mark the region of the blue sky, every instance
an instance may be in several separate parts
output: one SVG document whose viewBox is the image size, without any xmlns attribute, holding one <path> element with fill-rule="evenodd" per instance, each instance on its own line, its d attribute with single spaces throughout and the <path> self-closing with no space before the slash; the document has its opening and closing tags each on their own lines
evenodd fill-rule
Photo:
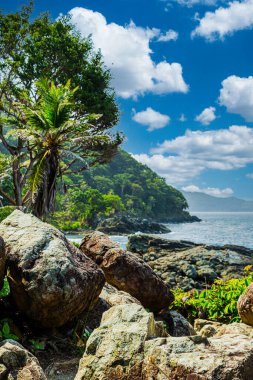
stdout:
<svg viewBox="0 0 253 380">
<path fill-rule="evenodd" d="M 35 15 L 42 11 L 49 11 L 54 19 L 60 14 L 71 13 L 73 21 L 84 36 L 92 33 L 95 47 L 101 49 L 106 64 L 111 70 L 113 78 L 112 84 L 116 90 L 121 112 L 121 120 L 117 128 L 123 131 L 126 136 L 124 148 L 138 159 L 166 178 L 167 182 L 178 188 L 204 192 L 222 197 L 233 195 L 247 199 L 253 199 L 253 53 L 252 45 L 253 35 L 253 0 L 239 1 L 195 0 L 71 0 L 67 1 L 53 0 L 36 1 Z M 0 5 L 5 12 L 16 11 L 25 1 L 11 0 Z"/>
</svg>

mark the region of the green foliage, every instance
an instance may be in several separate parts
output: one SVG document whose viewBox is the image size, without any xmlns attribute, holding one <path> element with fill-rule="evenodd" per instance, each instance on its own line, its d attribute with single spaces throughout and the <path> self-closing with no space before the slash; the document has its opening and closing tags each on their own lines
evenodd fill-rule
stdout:
<svg viewBox="0 0 253 380">
<path fill-rule="evenodd" d="M 1 222 L 11 214 L 16 208 L 17 207 L 11 206 L 3 206 L 5 207 L 0 207 L 0 222 Z"/>
<path fill-rule="evenodd" d="M 0 340 L 10 339 L 15 340 L 19 340 L 18 336 L 12 333 L 8 319 L 4 319 L 0 321 Z"/>
<path fill-rule="evenodd" d="M 29 342 L 31 344 L 33 351 L 41 351 L 45 350 L 45 345 L 46 347 L 45 341 L 40 340 L 36 339 L 30 339 Z"/>
<path fill-rule="evenodd" d="M 78 228 L 92 227 L 94 228 L 100 219 L 117 214 L 126 214 L 133 217 L 148 218 L 163 221 L 187 220 L 190 216 L 186 210 L 187 203 L 183 195 L 177 190 L 166 184 L 165 180 L 159 176 L 146 166 L 139 163 L 129 154 L 121 149 L 114 158 L 108 165 L 93 166 L 90 170 L 83 173 L 78 176 L 69 175 L 64 177 L 64 182 L 68 190 L 67 194 L 57 194 L 57 211 L 51 221 L 60 228 L 66 230 L 74 230 L 74 225 L 79 222 Z"/>
<path fill-rule="evenodd" d="M 9 284 L 6 276 L 4 279 L 4 283 L 2 288 L 0 292 L 0 298 L 7 297 L 10 293 L 10 289 Z"/>
<path fill-rule="evenodd" d="M 56 21 L 52 21 L 47 13 L 36 18 L 32 17 L 33 1 L 19 12 L 11 14 L 0 13 L 0 76 L 0 130 L 1 150 L 10 164 L 6 165 L 0 156 L 0 180 L 8 173 L 9 181 L 0 184 L 0 192 L 7 203 L 20 206 L 27 205 L 32 200 L 41 206 L 34 209 L 34 213 L 40 217 L 52 208 L 55 192 L 56 179 L 55 174 L 59 177 L 64 170 L 81 172 L 96 163 L 105 163 L 109 161 L 122 140 L 119 134 L 113 135 L 106 131 L 118 122 L 118 107 L 116 103 L 114 91 L 110 88 L 111 75 L 104 65 L 100 52 L 95 52 L 90 38 L 82 38 L 71 21 L 71 17 L 59 17 Z M 65 135 L 68 142 L 64 147 L 64 166 L 57 157 L 59 141 Z M 35 136 L 40 144 L 34 146 Z M 76 148 L 78 144 L 83 146 L 81 150 Z M 53 141 L 58 138 L 53 150 Z M 42 130 L 49 133 L 42 135 Z M 30 186 L 26 183 L 30 178 Z M 42 187 L 43 182 L 49 184 Z M 44 143 L 44 148 L 39 150 Z M 83 141 L 79 141 L 81 135 Z"/>
<path fill-rule="evenodd" d="M 194 290 L 187 292 L 185 292 L 180 289 L 176 289 L 174 292 L 175 299 L 170 308 L 179 312 L 186 316 L 189 320 L 193 321 L 196 318 L 200 317 L 226 323 L 239 322 L 240 318 L 237 311 L 237 302 L 240 296 L 253 281 L 253 272 L 250 272 L 243 278 L 216 280 L 210 288 L 200 291 Z"/>
</svg>

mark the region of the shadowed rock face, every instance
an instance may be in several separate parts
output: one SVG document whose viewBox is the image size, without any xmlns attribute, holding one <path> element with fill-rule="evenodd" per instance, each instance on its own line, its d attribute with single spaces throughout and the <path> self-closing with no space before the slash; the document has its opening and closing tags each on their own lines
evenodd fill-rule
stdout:
<svg viewBox="0 0 253 380">
<path fill-rule="evenodd" d="M 47 380 L 45 375 L 42 369 L 39 364 L 38 360 L 29 352 L 19 344 L 17 342 L 10 340 L 6 340 L 0 343 L 0 379 L 7 380 L 11 379 L 26 380 Z"/>
<path fill-rule="evenodd" d="M 30 318 L 38 322 L 45 327 L 60 326 L 71 320 L 86 310 L 91 309 L 96 302 L 105 282 L 103 273 L 96 264 L 71 244 L 67 240 L 61 232 L 31 215 L 16 210 L 0 224 L 0 235 L 2 234 L 6 247 L 6 262 L 9 269 L 9 281 L 12 295 L 20 311 L 24 313 Z"/>
<path fill-rule="evenodd" d="M 247 287 L 247 288 L 245 292 L 241 295 L 237 303 L 237 307 L 239 315 L 244 323 L 248 325 L 253 326 L 253 284 L 252 284 Z"/>
<path fill-rule="evenodd" d="M 99 232 L 94 232 L 85 236 L 81 244 L 80 248 L 84 254 L 91 258 L 94 262 L 98 264 L 103 271 L 107 282 L 115 287 L 128 293 L 139 300 L 143 306 L 148 308 L 153 311 L 159 311 L 169 306 L 174 298 L 174 297 L 169 288 L 154 272 L 149 266 L 132 254 L 123 250 L 107 236 Z"/>
<path fill-rule="evenodd" d="M 130 235 L 128 243 L 128 249 L 137 254 L 172 288 L 181 288 L 186 291 L 190 290 L 194 288 L 201 289 L 207 285 L 212 284 L 214 280 L 221 277 L 232 278 L 237 278 L 245 275 L 244 267 L 253 264 L 253 250 L 243 247 L 227 245 L 223 246 L 209 246 L 202 244 L 197 244 L 185 241 L 176 241 L 158 238 L 153 236 L 145 235 Z"/>
<path fill-rule="evenodd" d="M 4 276 L 5 276 L 5 266 L 6 260 L 5 251 L 5 247 L 3 239 L 0 236 L 0 288 L 2 288 Z"/>
</svg>

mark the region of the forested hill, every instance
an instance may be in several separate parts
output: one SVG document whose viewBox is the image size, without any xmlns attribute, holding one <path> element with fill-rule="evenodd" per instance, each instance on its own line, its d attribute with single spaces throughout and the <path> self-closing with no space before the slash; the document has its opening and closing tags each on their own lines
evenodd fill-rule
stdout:
<svg viewBox="0 0 253 380">
<path fill-rule="evenodd" d="M 191 217 L 187 210 L 188 206 L 184 196 L 177 190 L 171 186 L 167 185 L 164 179 L 159 176 L 146 166 L 136 161 L 131 155 L 121 149 L 111 163 L 106 165 L 91 168 L 77 177 L 73 176 L 67 178 L 69 190 L 67 196 L 59 195 L 57 205 L 57 219 L 66 220 L 67 217 L 72 220 L 79 215 L 78 220 L 79 222 L 94 226 L 94 219 L 98 214 L 100 219 L 116 213 L 137 217 L 150 219 L 163 222 L 172 222 L 191 221 Z"/>
</svg>

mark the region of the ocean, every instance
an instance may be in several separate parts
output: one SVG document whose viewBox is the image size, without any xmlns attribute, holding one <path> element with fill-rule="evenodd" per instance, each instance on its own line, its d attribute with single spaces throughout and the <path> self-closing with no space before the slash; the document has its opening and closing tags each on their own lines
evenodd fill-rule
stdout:
<svg viewBox="0 0 253 380">
<path fill-rule="evenodd" d="M 212 245 L 222 245 L 229 244 L 245 246 L 253 249 L 253 213 L 223 212 L 219 213 L 205 212 L 190 213 L 199 217 L 203 221 L 192 223 L 168 224 L 167 226 L 171 229 L 171 233 L 155 235 L 157 236 L 173 240 L 186 240 L 198 243 L 202 243 Z M 120 244 L 124 249 L 127 242 L 127 236 L 111 236 L 112 239 Z M 77 235 L 69 235 L 68 238 L 73 241 L 80 242 L 82 237 Z"/>
</svg>

